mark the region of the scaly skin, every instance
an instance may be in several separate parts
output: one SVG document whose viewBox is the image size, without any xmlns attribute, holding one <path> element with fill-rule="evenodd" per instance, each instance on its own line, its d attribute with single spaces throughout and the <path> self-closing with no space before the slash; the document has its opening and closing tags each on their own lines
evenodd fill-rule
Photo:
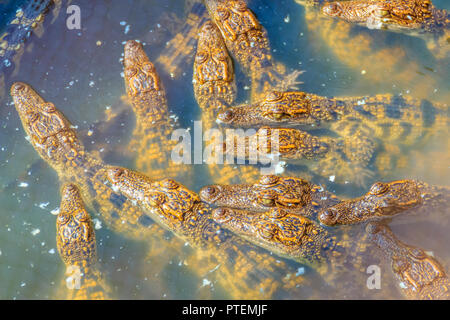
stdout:
<svg viewBox="0 0 450 320">
<path fill-rule="evenodd" d="M 448 50 L 450 35 L 450 18 L 446 11 L 435 8 L 430 0 L 370 0 L 366 1 L 339 1 L 327 3 L 322 7 L 322 12 L 326 15 L 339 18 L 347 22 L 356 23 L 365 25 L 370 29 L 385 29 L 421 35 L 425 33 L 435 35 L 437 43 L 441 43 L 444 47 L 440 49 L 444 52 L 440 52 L 442 58 Z"/>
<path fill-rule="evenodd" d="M 174 38 L 167 43 L 164 52 L 158 57 L 156 61 L 162 68 L 168 74 L 173 78 L 177 78 L 181 75 L 181 71 L 184 65 L 191 63 L 195 52 L 195 45 L 197 41 L 197 37 L 198 31 L 203 23 L 207 20 L 208 14 L 203 4 L 199 1 L 194 1 L 188 12 L 186 20 L 180 32 L 176 34 Z"/>
<path fill-rule="evenodd" d="M 389 39 L 387 34 L 379 33 L 375 35 L 368 30 L 354 30 L 354 25 L 338 19 L 327 18 L 319 9 L 319 5 L 328 2 L 315 0 L 294 0 L 305 7 L 305 17 L 310 39 L 315 39 L 315 43 L 320 43 L 320 39 L 327 45 L 338 60 L 347 66 L 359 72 L 364 70 L 367 81 L 373 84 L 386 84 L 386 77 L 399 88 L 412 92 L 415 97 L 427 99 L 435 88 L 439 87 L 439 83 L 435 76 L 428 75 L 422 64 L 410 58 L 410 54 L 401 45 L 386 45 Z M 444 97 L 442 101 L 449 100 Z"/>
<path fill-rule="evenodd" d="M 135 202 L 159 224 L 164 228 L 172 232 L 177 236 L 199 250 L 202 255 L 209 261 L 214 261 L 221 268 L 215 272 L 219 282 L 234 297 L 259 298 L 277 297 L 287 291 L 296 290 L 296 284 L 291 281 L 284 282 L 284 279 L 280 278 L 280 272 L 285 273 L 290 267 L 268 254 L 245 242 L 239 237 L 222 228 L 211 219 L 211 207 L 201 201 L 197 194 L 171 179 L 156 181 L 138 172 L 119 167 L 109 167 L 108 172 L 108 178 L 113 187 L 121 192 L 125 197 Z"/>
<path fill-rule="evenodd" d="M 450 201 L 450 189 L 446 187 L 431 186 L 423 182 L 411 180 L 400 180 L 387 183 L 378 182 L 372 185 L 368 193 L 359 198 L 341 202 L 328 208 L 319 214 L 319 219 L 321 223 L 329 226 L 335 225 L 352 224 L 392 217 L 409 209 L 421 207 L 420 213 L 424 215 L 424 211 L 429 211 L 438 208 L 444 208 L 446 212 Z M 415 213 L 415 210 L 410 211 Z"/>
<path fill-rule="evenodd" d="M 382 253 L 391 263 L 392 271 L 397 279 L 400 290 L 405 297 L 409 299 L 419 299 L 423 300 L 442 299 L 450 299 L 450 282 L 443 267 L 434 257 L 417 247 L 407 245 L 400 241 L 392 232 L 389 227 L 380 223 L 370 222 L 366 228 L 370 240 L 380 248 Z"/>
<path fill-rule="evenodd" d="M 164 89 L 163 85 L 156 71 L 154 66 L 147 57 L 141 44 L 132 40 L 126 42 L 124 52 L 124 76 L 127 95 L 133 107 L 133 110 L 136 116 L 136 125 L 133 133 L 133 137 L 129 144 L 130 150 L 136 154 L 136 168 L 147 173 L 156 179 L 161 179 L 165 177 L 188 179 L 190 170 L 184 164 L 177 164 L 172 161 L 171 152 L 179 142 L 171 139 L 171 134 L 177 127 L 170 116 Z"/>
<path fill-rule="evenodd" d="M 199 193 L 201 199 L 209 204 L 222 207 L 238 208 L 246 208 L 252 211 L 261 212 L 274 208 L 278 208 L 290 213 L 301 214 L 308 217 L 312 217 L 319 208 L 331 206 L 339 202 L 336 196 L 326 191 L 317 185 L 313 185 L 304 179 L 292 177 L 283 177 L 272 175 L 262 175 L 254 184 L 234 184 L 224 185 L 216 184 L 203 187 Z"/>
<path fill-rule="evenodd" d="M 233 68 L 232 61 L 228 54 L 225 44 L 219 31 L 212 21 L 208 20 L 202 27 L 199 32 L 197 50 L 196 56 L 194 61 L 193 82 L 195 97 L 202 111 L 202 125 L 206 130 L 213 129 L 216 123 L 215 121 L 217 113 L 225 109 L 234 102 L 236 95 L 236 87 Z M 251 180 L 254 176 L 258 175 L 258 168 L 248 165 L 237 165 L 233 164 L 223 165 L 218 165 L 213 152 L 210 161 L 206 159 L 211 177 L 215 181 L 219 183 L 234 183 L 240 180 L 243 181 Z M 205 148 L 210 148 L 215 145 L 212 143 Z"/>
<path fill-rule="evenodd" d="M 426 100 L 421 101 L 408 96 L 380 95 L 364 97 L 351 97 L 329 98 L 297 91 L 289 92 L 281 92 L 275 91 L 267 94 L 260 102 L 247 105 L 242 105 L 230 108 L 218 114 L 217 119 L 223 123 L 241 127 L 248 127 L 260 125 L 296 125 L 303 126 L 312 125 L 330 129 L 344 138 L 344 144 L 339 143 L 344 149 L 344 154 L 350 158 L 356 153 L 356 158 L 364 159 L 359 167 L 364 167 L 370 159 L 376 145 L 384 147 L 384 152 L 377 153 L 375 161 L 377 169 L 381 173 L 388 172 L 397 156 L 402 155 L 405 151 L 398 149 L 413 146 L 417 147 L 427 142 L 431 136 L 440 134 L 444 137 L 448 135 L 448 106 L 430 102 Z M 325 176 L 335 174 L 340 177 L 351 181 L 352 171 L 347 165 L 343 164 L 337 169 L 326 160 L 316 168 Z M 335 154 L 330 158 L 340 161 L 340 157 Z M 296 143 L 291 143 L 290 147 L 295 147 Z M 293 149 L 292 153 L 302 153 Z M 364 170 L 354 176 L 358 177 Z M 289 129 L 280 129 L 284 131 Z"/>
<path fill-rule="evenodd" d="M 280 64 L 276 64 L 273 59 L 267 34 L 267 32 L 259 22 L 254 14 L 243 0 L 204 0 L 205 4 L 208 10 L 210 16 L 219 29 L 230 53 L 243 68 L 250 77 L 252 82 L 251 91 L 251 100 L 257 100 L 265 92 L 277 86 L 281 88 L 292 87 L 299 83 L 294 80 L 300 73 L 295 71 L 290 75 L 284 76 L 285 68 Z"/>
<path fill-rule="evenodd" d="M 56 239 L 58 251 L 63 261 L 66 265 L 66 274 L 73 279 L 73 288 L 68 288 L 66 283 L 62 284 L 66 287 L 67 294 L 66 299 L 85 300 L 101 300 L 110 299 L 111 290 L 106 283 L 96 265 L 97 261 L 97 252 L 95 234 L 91 219 L 85 208 L 79 191 L 75 185 L 71 184 L 66 184 L 61 189 L 62 199 L 56 225 L 57 235 Z"/>
</svg>

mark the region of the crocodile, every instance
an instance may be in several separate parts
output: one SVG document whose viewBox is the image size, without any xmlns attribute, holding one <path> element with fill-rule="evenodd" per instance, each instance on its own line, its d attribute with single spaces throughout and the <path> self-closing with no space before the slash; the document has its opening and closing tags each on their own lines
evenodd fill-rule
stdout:
<svg viewBox="0 0 450 320">
<path fill-rule="evenodd" d="M 418 247 L 407 245 L 398 239 L 387 225 L 377 222 L 369 222 L 366 228 L 369 240 L 374 243 L 379 247 L 382 254 L 391 264 L 391 269 L 396 279 L 401 292 L 407 299 L 422 300 L 435 300 L 439 299 L 446 300 L 450 299 L 450 281 L 444 268 L 438 260 L 429 253 Z"/>
<path fill-rule="evenodd" d="M 359 1 L 334 1 L 324 4 L 321 11 L 326 15 L 338 18 L 351 23 L 355 23 L 367 26 L 370 29 L 386 29 L 420 36 L 427 35 L 433 36 L 433 38 L 429 43 L 429 47 L 437 51 L 440 58 L 444 58 L 448 53 L 448 49 L 450 38 L 450 17 L 446 10 L 437 9 L 430 0 L 399 0 Z"/>
<path fill-rule="evenodd" d="M 372 85 L 386 85 L 387 80 L 404 92 L 412 92 L 416 98 L 429 98 L 436 88 L 440 88 L 440 82 L 428 71 L 432 71 L 428 66 L 424 67 L 423 61 L 413 57 L 409 51 L 400 44 L 393 43 L 387 32 L 373 32 L 373 30 L 356 28 L 354 24 L 339 19 L 335 19 L 324 14 L 320 7 L 330 1 L 318 0 L 294 0 L 304 7 L 306 24 L 309 38 L 316 40 L 311 43 L 317 47 L 326 45 L 339 62 L 362 74 L 361 80 L 365 80 Z M 448 101 L 448 96 L 443 96 L 440 101 L 444 102 Z M 432 70 L 436 68 L 431 66 Z"/>
<path fill-rule="evenodd" d="M 218 211 L 213 211 L 209 205 L 201 201 L 198 195 L 172 179 L 167 179 L 156 181 L 141 173 L 126 168 L 111 166 L 108 170 L 108 178 L 111 185 L 129 199 L 133 201 L 152 217 L 160 225 L 176 234 L 180 238 L 207 254 L 214 255 L 220 264 L 233 265 L 234 277 L 241 277 L 241 273 L 255 272 L 259 277 L 266 276 L 274 277 L 273 273 L 260 274 L 259 268 L 263 265 L 248 265 L 248 257 L 257 258 L 265 267 L 270 261 L 271 255 L 260 251 L 255 251 L 260 244 L 249 238 L 250 242 L 256 244 L 256 248 L 245 241 L 240 237 L 246 237 L 242 234 L 236 234 L 227 230 L 228 225 L 224 228 L 221 220 L 217 219 Z M 301 240 L 291 239 L 297 246 L 297 254 L 295 260 L 312 267 L 326 280 L 328 285 L 333 289 L 333 284 L 341 290 L 351 290 L 347 284 L 340 288 L 342 283 L 335 283 L 336 276 L 351 273 L 353 280 L 357 277 L 352 271 L 359 271 L 365 278 L 365 268 L 361 253 L 371 251 L 362 238 L 357 241 L 348 233 L 341 236 L 330 235 L 327 230 L 311 220 L 298 214 L 286 212 L 279 208 L 272 208 L 273 217 L 286 216 L 285 224 L 295 224 L 299 231 Z M 347 245 L 353 249 L 345 251 L 349 254 L 342 254 Z M 261 213 L 251 213 L 250 217 L 259 217 Z M 291 230 L 291 236 L 295 239 L 297 231 Z M 280 254 L 279 256 L 292 258 L 292 256 Z M 286 228 L 286 238 L 290 236 Z M 214 220 L 220 220 L 220 224 Z"/>
<path fill-rule="evenodd" d="M 66 293 L 65 298 L 71 300 L 100 300 L 111 299 L 112 294 L 112 290 L 106 282 L 97 264 L 97 250 L 95 232 L 90 215 L 86 211 L 85 206 L 78 189 L 75 184 L 64 184 L 61 189 L 61 201 L 60 210 L 57 216 L 56 228 L 57 234 L 56 238 L 58 251 L 62 260 L 66 266 L 66 272 L 67 278 L 63 285 Z"/>
<path fill-rule="evenodd" d="M 352 97 L 325 97 L 299 91 L 289 91 L 285 92 L 271 91 L 259 102 L 235 106 L 218 113 L 217 120 L 224 124 L 241 127 L 255 127 L 260 125 L 281 126 L 299 126 L 306 129 L 316 127 L 327 129 L 338 134 L 341 138 L 315 137 L 302 130 L 288 127 L 276 128 L 263 127 L 258 130 L 256 137 L 277 132 L 281 138 L 279 144 L 281 157 L 291 158 L 320 156 L 324 159 L 321 164 L 316 163 L 316 170 L 326 176 L 334 175 L 333 170 L 339 179 L 343 177 L 352 182 L 352 172 L 347 161 L 353 162 L 359 170 L 355 176 L 363 179 L 359 183 L 364 183 L 364 175 L 359 174 L 365 172 L 369 176 L 373 175 L 364 169 L 370 161 L 375 162 L 378 172 L 384 173 L 394 166 L 396 158 L 407 152 L 405 148 L 417 147 L 426 143 L 433 137 L 440 135 L 447 136 L 449 124 L 448 119 L 449 109 L 447 105 L 413 98 L 409 96 L 391 95 L 383 95 Z M 327 165 L 330 159 L 343 163 L 336 169 Z M 340 154 L 333 151 L 332 145 L 338 146 Z M 246 138 L 254 144 L 259 140 Z M 235 152 L 236 145 L 229 150 Z M 374 154 L 377 149 L 382 151 Z M 259 146 L 252 146 L 256 150 Z M 267 142 L 261 138 L 262 143 Z"/>
<path fill-rule="evenodd" d="M 232 61 L 219 30 L 211 20 L 207 20 L 199 30 L 197 50 L 194 62 L 193 83 L 195 97 L 201 109 L 201 116 L 202 126 L 208 130 L 213 128 L 216 123 L 215 119 L 218 112 L 227 108 L 235 101 L 237 91 L 234 76 Z M 204 159 L 208 166 L 211 177 L 219 183 L 232 183 L 239 179 L 245 181 L 257 175 L 259 170 L 257 167 L 249 165 L 237 165 L 233 164 L 219 165 L 220 161 L 223 161 L 223 155 L 220 149 L 213 149 L 215 144 L 211 142 L 206 148 L 212 148 L 210 158 Z"/>
<path fill-rule="evenodd" d="M 172 132 L 176 129 L 178 125 L 170 114 L 165 93 L 165 89 L 157 72 L 155 67 L 146 54 L 142 45 L 138 41 L 130 40 L 125 43 L 124 50 L 124 78 L 125 86 L 128 98 L 132 105 L 134 113 L 136 117 L 136 124 L 133 133 L 133 137 L 129 144 L 129 149 L 136 154 L 136 167 L 140 170 L 146 172 L 156 179 L 162 179 L 163 177 L 182 178 L 188 180 L 190 172 L 187 165 L 175 163 L 172 160 L 171 154 L 178 143 L 178 141 L 171 139 Z"/>
<path fill-rule="evenodd" d="M 438 186 L 430 185 L 424 182 L 413 180 L 398 180 L 386 183 L 378 182 L 372 185 L 369 191 L 364 195 L 358 198 L 342 202 L 323 210 L 319 215 L 319 219 L 322 224 L 330 226 L 339 225 L 353 224 L 389 218 L 403 212 L 416 213 L 417 211 L 421 214 L 443 208 L 444 212 L 449 212 L 448 207 L 450 203 L 450 188 Z"/>
</svg>

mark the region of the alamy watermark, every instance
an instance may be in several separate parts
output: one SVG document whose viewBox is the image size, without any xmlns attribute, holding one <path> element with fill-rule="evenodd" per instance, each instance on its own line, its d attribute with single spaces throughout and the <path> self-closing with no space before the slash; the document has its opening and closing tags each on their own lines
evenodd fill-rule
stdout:
<svg viewBox="0 0 450 320">
<path fill-rule="evenodd" d="M 370 290 L 377 289 L 381 289 L 381 269 L 379 266 L 375 265 L 371 265 L 367 267 L 366 272 L 367 274 L 371 274 L 367 279 L 366 284 L 368 289 Z"/>
<path fill-rule="evenodd" d="M 225 164 L 229 165 L 258 164 L 265 165 L 260 169 L 262 174 L 272 174 L 279 173 L 280 168 L 285 163 L 279 160 L 279 136 L 277 130 L 257 131 L 253 129 L 226 129 L 224 132 L 218 128 L 212 128 L 203 132 L 202 121 L 194 121 L 193 136 L 191 134 L 192 129 L 177 129 L 172 132 L 171 139 L 179 143 L 172 149 L 171 156 L 172 162 L 176 164 Z"/>
</svg>

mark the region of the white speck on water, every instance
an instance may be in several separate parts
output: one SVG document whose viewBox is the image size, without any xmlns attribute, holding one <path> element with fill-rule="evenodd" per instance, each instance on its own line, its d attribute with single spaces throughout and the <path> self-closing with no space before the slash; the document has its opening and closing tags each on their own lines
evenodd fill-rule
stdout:
<svg viewBox="0 0 450 320">
<path fill-rule="evenodd" d="M 38 205 L 41 209 L 45 209 L 49 204 L 49 202 L 44 202 L 46 203 L 43 202 Z"/>
<path fill-rule="evenodd" d="M 21 287 L 25 287 L 26 285 L 25 281 L 24 283 L 23 281 L 20 285 Z"/>
<path fill-rule="evenodd" d="M 121 26 L 125 26 L 127 24 L 126 21 L 121 21 L 120 24 Z"/>
<path fill-rule="evenodd" d="M 329 181 L 332 182 L 336 181 L 335 180 L 335 176 L 333 175 L 329 177 Z"/>
<path fill-rule="evenodd" d="M 289 23 L 290 21 L 290 15 L 289 14 L 284 18 L 284 22 L 286 23 Z"/>
<path fill-rule="evenodd" d="M 53 215 L 58 215 L 60 211 L 60 208 L 58 207 L 54 209 L 49 212 Z"/>
<path fill-rule="evenodd" d="M 89 83 L 89 86 L 92 87 L 95 85 L 95 82 L 91 80 Z"/>
<path fill-rule="evenodd" d="M 357 105 L 364 105 L 366 103 L 365 100 L 359 100 L 358 102 L 357 100 Z"/>
<path fill-rule="evenodd" d="M 2 255 L 2 251 L 0 249 L 0 257 Z"/>
<path fill-rule="evenodd" d="M 297 270 L 296 276 L 304 275 L 305 273 L 305 268 L 303 267 L 299 267 Z"/>
<path fill-rule="evenodd" d="M 49 250 L 48 253 L 53 254 L 55 254 L 55 249 L 53 248 Z"/>
<path fill-rule="evenodd" d="M 407 286 L 404 282 L 400 282 L 399 284 L 400 288 L 405 289 L 407 288 Z"/>
<path fill-rule="evenodd" d="M 361 70 L 361 74 L 364 75 L 366 74 L 366 70 Z"/>
<path fill-rule="evenodd" d="M 209 281 L 209 280 L 205 278 L 204 280 L 203 278 L 202 287 L 206 286 L 211 285 L 211 281 Z"/>
<path fill-rule="evenodd" d="M 128 25 L 125 27 L 124 34 L 128 34 L 128 33 L 130 29 L 130 25 Z"/>
<path fill-rule="evenodd" d="M 434 255 L 434 252 L 432 251 L 426 251 L 424 252 L 432 257 L 436 257 Z"/>
<path fill-rule="evenodd" d="M 29 186 L 29 184 L 25 182 L 21 182 L 18 186 L 18 187 L 25 188 Z"/>
<path fill-rule="evenodd" d="M 32 235 L 35 236 L 40 233 L 40 229 L 36 228 L 35 230 L 34 228 L 31 232 Z"/>
<path fill-rule="evenodd" d="M 94 229 L 97 230 L 101 229 L 102 228 L 102 224 L 100 220 L 96 218 L 93 219 L 94 225 Z"/>
</svg>

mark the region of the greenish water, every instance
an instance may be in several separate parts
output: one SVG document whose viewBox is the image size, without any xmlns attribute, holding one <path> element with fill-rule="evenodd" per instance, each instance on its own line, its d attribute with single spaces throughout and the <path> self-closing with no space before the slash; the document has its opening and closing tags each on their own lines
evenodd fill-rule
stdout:
<svg viewBox="0 0 450 320">
<path fill-rule="evenodd" d="M 51 212 L 59 206 L 59 183 L 56 173 L 43 162 L 27 141 L 19 119 L 7 90 L 14 81 L 28 82 L 47 100 L 53 102 L 81 132 L 86 132 L 95 121 L 102 121 L 106 110 L 118 108 L 121 95 L 125 94 L 120 60 L 123 50 L 123 42 L 129 39 L 139 39 L 146 44 L 145 49 L 151 60 L 155 61 L 177 25 L 164 18 L 173 13 L 183 20 L 184 1 L 80 1 L 82 30 L 67 30 L 66 23 L 65 2 L 57 19 L 47 18 L 43 25 L 44 33 L 29 39 L 24 53 L 12 70 L 4 69 L 6 91 L 0 98 L 0 299 L 42 299 L 55 298 L 55 292 L 63 278 L 64 266 L 57 253 L 55 235 L 55 217 Z M 449 60 L 436 61 L 427 50 L 423 40 L 399 34 L 377 37 L 386 48 L 402 46 L 408 54 L 403 61 L 405 69 L 409 63 L 420 65 L 419 73 L 409 81 L 401 82 L 390 76 L 397 66 L 379 65 L 382 81 L 371 78 L 370 72 L 362 72 L 366 68 L 354 68 L 338 59 L 330 46 L 308 29 L 304 17 L 306 10 L 292 0 L 278 1 L 251 0 L 249 5 L 268 32 L 275 59 L 285 64 L 289 70 L 303 69 L 301 90 L 322 95 L 359 95 L 383 93 L 407 93 L 414 96 L 421 84 L 425 85 L 431 81 L 436 83 L 435 90 L 420 94 L 420 98 L 446 103 L 449 96 Z M 184 256 L 167 262 L 170 267 L 161 272 L 153 269 L 151 261 L 146 261 L 147 245 L 124 238 L 101 226 L 97 231 L 100 265 L 120 298 L 143 299 L 195 298 L 191 292 L 199 292 L 198 297 L 226 298 L 227 294 L 211 285 L 205 285 L 205 278 L 194 274 L 183 262 Z M 433 184 L 450 185 L 448 138 L 431 140 L 411 153 L 405 164 L 389 173 L 384 179 L 416 178 Z M 392 229 L 405 242 L 432 251 L 449 270 L 450 254 L 446 245 L 450 242 L 449 224 L 438 212 L 427 219 L 409 220 L 404 216 L 391 222 Z M 166 88 L 170 108 L 179 118 L 182 127 L 190 127 L 199 117 L 199 110 L 192 92 L 192 65 L 186 65 L 181 79 L 173 79 L 167 74 L 159 73 Z M 133 127 L 119 127 L 109 141 L 113 149 L 126 144 Z M 327 189 L 348 196 L 357 196 L 363 193 L 360 188 L 349 186 L 337 186 L 328 181 Z M 210 182 L 202 165 L 195 167 L 200 177 L 194 184 L 190 181 L 180 181 L 196 190 Z M 110 163 L 126 166 L 133 165 L 123 154 L 104 159 Z M 317 297 L 334 298 L 318 283 L 314 289 Z M 242 88 L 250 83 L 242 73 L 237 72 L 238 87 Z M 389 288 L 381 294 L 386 298 L 399 298 L 398 292 Z M 433 1 L 438 8 L 450 9 L 448 1 Z M 87 147 L 94 150 L 105 141 L 91 140 Z M 371 298 L 372 293 L 362 286 L 361 297 Z M 364 28 L 354 27 L 354 35 L 369 33 Z M 309 297 L 305 290 L 305 295 L 289 297 L 297 300 Z M 241 89 L 239 99 L 244 100 L 246 95 Z"/>
</svg>

